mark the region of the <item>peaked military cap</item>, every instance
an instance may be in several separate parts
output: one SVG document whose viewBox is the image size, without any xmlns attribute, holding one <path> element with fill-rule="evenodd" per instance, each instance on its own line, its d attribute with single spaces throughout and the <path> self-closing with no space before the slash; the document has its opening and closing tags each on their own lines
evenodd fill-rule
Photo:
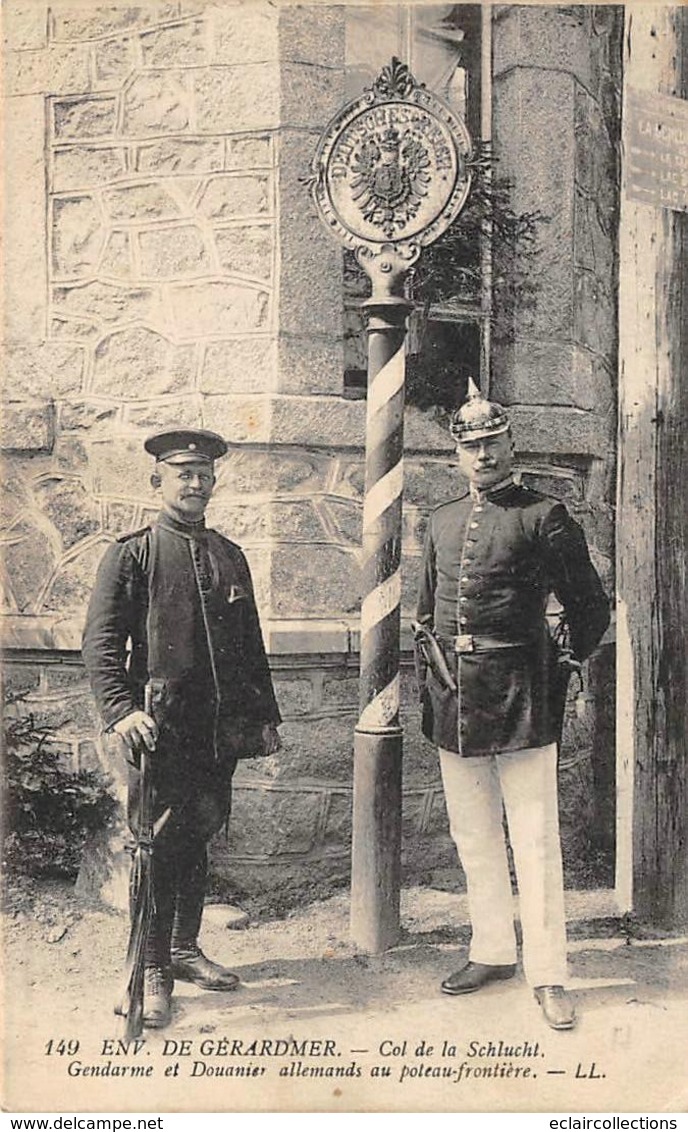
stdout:
<svg viewBox="0 0 688 1132">
<path fill-rule="evenodd" d="M 211 431 L 200 429 L 168 429 L 154 434 L 146 439 L 143 447 L 160 462 L 172 460 L 176 462 L 206 461 L 211 462 L 225 455 L 228 449 L 227 443 L 221 436 Z"/>
<path fill-rule="evenodd" d="M 468 396 L 460 408 L 453 413 L 450 422 L 450 433 L 456 442 L 478 439 L 501 434 L 507 431 L 510 425 L 506 410 L 500 404 L 487 400 L 482 394 L 471 377 L 468 378 Z"/>
</svg>

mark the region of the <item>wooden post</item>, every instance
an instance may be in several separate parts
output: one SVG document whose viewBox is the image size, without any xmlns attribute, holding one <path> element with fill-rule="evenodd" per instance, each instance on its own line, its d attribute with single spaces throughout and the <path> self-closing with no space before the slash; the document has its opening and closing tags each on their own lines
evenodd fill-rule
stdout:
<svg viewBox="0 0 688 1132">
<path fill-rule="evenodd" d="M 617 853 L 617 887 L 622 903 L 655 926 L 682 926 L 688 923 L 688 616 L 687 572 L 688 544 L 688 252 L 688 214 L 676 196 L 669 206 L 649 192 L 646 201 L 629 188 L 629 166 L 633 159 L 629 122 L 632 110 L 651 94 L 684 99 L 688 96 L 688 8 L 627 5 L 624 41 L 624 130 L 625 190 L 622 196 L 620 224 L 620 281 L 619 474 L 617 527 L 619 684 L 617 698 L 619 803 Z"/>
</svg>

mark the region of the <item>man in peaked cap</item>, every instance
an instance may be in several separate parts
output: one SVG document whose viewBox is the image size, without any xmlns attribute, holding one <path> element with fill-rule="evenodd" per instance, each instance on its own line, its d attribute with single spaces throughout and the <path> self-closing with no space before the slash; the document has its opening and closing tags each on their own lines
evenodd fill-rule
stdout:
<svg viewBox="0 0 688 1132">
<path fill-rule="evenodd" d="M 155 819 L 170 811 L 154 843 L 154 913 L 145 954 L 144 1024 L 161 1028 L 169 1022 L 174 979 L 187 980 L 211 990 L 234 990 L 238 976 L 208 959 L 198 946 L 207 871 L 207 841 L 224 825 L 230 810 L 232 776 L 238 758 L 272 754 L 280 748 L 276 726 L 280 720 L 259 623 L 248 564 L 239 546 L 205 526 L 204 515 L 215 485 L 214 462 L 228 451 L 224 439 L 213 432 L 195 429 L 173 429 L 152 435 L 143 446 L 157 461 L 150 481 L 161 497 L 161 511 L 153 524 L 123 537 L 110 547 L 101 562 L 88 611 L 83 641 L 83 656 L 105 729 L 119 734 L 126 745 L 129 764 L 128 818 L 133 831 L 137 828 L 140 799 L 139 753 L 145 748 L 151 752 Z M 148 683 L 154 694 L 152 712 L 144 711 L 144 689 Z"/>
<path fill-rule="evenodd" d="M 589 556 L 584 535 L 562 504 L 516 483 L 512 475 L 514 447 L 507 410 L 485 399 L 471 380 L 467 400 L 452 418 L 451 431 L 468 488 L 432 513 L 427 530 L 417 620 L 434 633 L 452 678 L 443 677 L 438 664 L 426 669 L 423 690 L 423 734 L 438 746 L 450 827 L 466 876 L 473 932 L 467 964 L 442 982 L 442 991 L 453 996 L 468 993 L 515 975 L 516 953 L 511 884 L 502 818 L 505 808 L 519 889 L 524 973 L 550 1027 L 569 1030 L 576 1016 L 566 989 L 566 937 L 557 790 L 557 755 L 570 670 L 597 646 L 609 622 L 609 605 Z M 566 647 L 558 647 L 547 629 L 546 608 L 552 592 L 561 604 Z"/>
</svg>

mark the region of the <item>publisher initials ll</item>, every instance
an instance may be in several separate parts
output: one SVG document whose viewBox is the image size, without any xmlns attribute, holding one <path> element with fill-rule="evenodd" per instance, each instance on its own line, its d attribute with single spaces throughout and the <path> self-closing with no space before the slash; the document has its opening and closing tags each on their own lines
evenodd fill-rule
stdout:
<svg viewBox="0 0 688 1132">
<path fill-rule="evenodd" d="M 582 1063 L 578 1063 L 575 1074 L 575 1078 L 596 1079 L 601 1079 L 605 1077 L 605 1074 L 597 1072 L 596 1062 L 592 1061 L 586 1069 L 584 1069 Z"/>
</svg>

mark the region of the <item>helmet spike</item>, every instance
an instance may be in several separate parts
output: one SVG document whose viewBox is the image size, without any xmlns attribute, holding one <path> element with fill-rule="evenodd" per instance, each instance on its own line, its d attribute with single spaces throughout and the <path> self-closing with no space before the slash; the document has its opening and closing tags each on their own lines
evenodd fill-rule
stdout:
<svg viewBox="0 0 688 1132">
<path fill-rule="evenodd" d="M 472 399 L 478 397 L 482 397 L 481 392 L 478 386 L 475 382 L 472 376 L 468 376 L 467 399 Z"/>
<path fill-rule="evenodd" d="M 481 392 L 473 378 L 469 376 L 466 398 L 460 408 L 451 415 L 450 432 L 453 439 L 458 443 L 464 440 L 478 439 L 503 433 L 509 429 L 509 419 L 505 408 L 499 404 L 489 401 Z"/>
</svg>

